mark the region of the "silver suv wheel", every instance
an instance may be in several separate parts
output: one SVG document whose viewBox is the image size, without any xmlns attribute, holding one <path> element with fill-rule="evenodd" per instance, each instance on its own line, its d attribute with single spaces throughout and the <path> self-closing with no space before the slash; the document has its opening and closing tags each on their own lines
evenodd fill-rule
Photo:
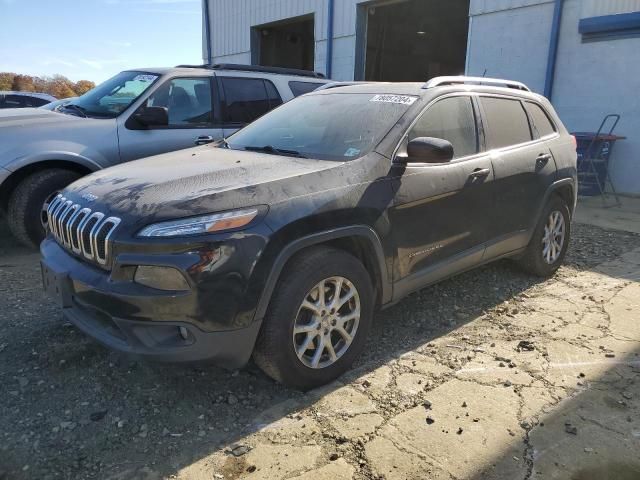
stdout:
<svg viewBox="0 0 640 480">
<path fill-rule="evenodd" d="M 316 284 L 307 294 L 298 311 L 293 329 L 293 343 L 298 358 L 305 366 L 315 369 L 325 368 L 335 363 L 349 348 L 356 334 L 360 320 L 361 309 L 359 293 L 353 284 L 346 278 L 337 276 L 328 278 Z"/>
<path fill-rule="evenodd" d="M 555 263 L 560 256 L 565 242 L 565 222 L 563 214 L 559 211 L 555 210 L 550 213 L 544 228 L 544 233 L 542 241 L 542 255 L 545 262 L 550 265 Z"/>
<path fill-rule="evenodd" d="M 59 191 L 56 191 L 49 195 L 43 204 L 41 212 L 41 217 L 40 219 L 42 227 L 45 229 L 46 232 L 48 225 L 48 217 L 47 212 L 50 204 L 53 199 L 58 195 Z"/>
</svg>

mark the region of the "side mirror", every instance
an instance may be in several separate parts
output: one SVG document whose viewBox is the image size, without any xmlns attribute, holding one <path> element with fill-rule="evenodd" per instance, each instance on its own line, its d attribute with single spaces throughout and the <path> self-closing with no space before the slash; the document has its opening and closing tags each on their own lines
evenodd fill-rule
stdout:
<svg viewBox="0 0 640 480">
<path fill-rule="evenodd" d="M 165 107 L 152 106 L 150 107 L 143 107 L 137 111 L 134 115 L 135 120 L 142 125 L 147 126 L 166 126 L 169 124 L 168 113 L 168 109 Z"/>
<path fill-rule="evenodd" d="M 407 146 L 407 161 L 419 163 L 446 163 L 453 159 L 454 151 L 452 144 L 447 140 L 431 137 L 417 137 L 410 141 Z"/>
</svg>

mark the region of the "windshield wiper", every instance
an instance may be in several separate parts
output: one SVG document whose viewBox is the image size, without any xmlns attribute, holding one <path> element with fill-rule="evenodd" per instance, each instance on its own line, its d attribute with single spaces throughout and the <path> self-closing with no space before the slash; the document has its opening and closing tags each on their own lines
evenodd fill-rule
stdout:
<svg viewBox="0 0 640 480">
<path fill-rule="evenodd" d="M 276 148 L 270 145 L 260 147 L 256 146 L 245 146 L 244 149 L 248 151 L 252 151 L 287 156 L 301 158 L 307 158 L 306 156 L 295 150 L 292 150 Z"/>
<path fill-rule="evenodd" d="M 63 105 L 61 109 L 63 110 L 65 109 L 69 109 L 74 111 L 80 114 L 83 118 L 88 118 L 88 115 L 84 112 L 86 112 L 84 108 L 74 104 L 70 103 L 69 104 Z"/>
</svg>

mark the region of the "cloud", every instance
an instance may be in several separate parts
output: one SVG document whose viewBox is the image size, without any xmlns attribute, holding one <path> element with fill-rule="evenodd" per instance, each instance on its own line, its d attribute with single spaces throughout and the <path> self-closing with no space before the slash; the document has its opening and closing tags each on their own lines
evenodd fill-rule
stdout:
<svg viewBox="0 0 640 480">
<path fill-rule="evenodd" d="M 73 67 L 74 65 L 75 64 L 69 61 L 57 58 L 46 58 L 42 63 L 42 64 L 47 66 L 52 65 L 61 65 L 69 67 Z"/>
<path fill-rule="evenodd" d="M 99 60 L 93 59 L 80 59 L 79 61 L 84 64 L 94 69 L 98 70 L 102 70 L 105 66 L 126 63 L 119 59 L 97 59 Z"/>
</svg>

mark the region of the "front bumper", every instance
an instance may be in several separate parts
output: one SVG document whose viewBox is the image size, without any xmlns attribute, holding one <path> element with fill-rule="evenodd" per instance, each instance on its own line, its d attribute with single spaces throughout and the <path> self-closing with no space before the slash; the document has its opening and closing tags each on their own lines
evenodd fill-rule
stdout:
<svg viewBox="0 0 640 480">
<path fill-rule="evenodd" d="M 237 310 L 224 307 L 226 301 L 233 301 L 224 295 L 229 291 L 214 291 L 199 292 L 197 284 L 191 291 L 179 292 L 165 292 L 113 277 L 117 269 L 111 273 L 78 259 L 67 252 L 51 239 L 46 239 L 41 246 L 43 284 L 47 293 L 58 301 L 62 308 L 64 317 L 85 333 L 104 345 L 115 350 L 153 360 L 174 362 L 193 361 L 212 361 L 226 368 L 239 368 L 249 360 L 260 326 L 260 320 L 240 325 L 236 324 Z M 208 316 L 202 309 L 201 299 L 206 292 L 207 302 L 216 297 L 222 308 Z M 225 314 L 224 328 L 220 326 L 221 314 Z M 178 255 L 176 261 L 185 263 L 185 257 Z M 209 317 L 216 317 L 216 321 L 209 321 Z"/>
</svg>

